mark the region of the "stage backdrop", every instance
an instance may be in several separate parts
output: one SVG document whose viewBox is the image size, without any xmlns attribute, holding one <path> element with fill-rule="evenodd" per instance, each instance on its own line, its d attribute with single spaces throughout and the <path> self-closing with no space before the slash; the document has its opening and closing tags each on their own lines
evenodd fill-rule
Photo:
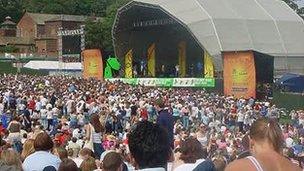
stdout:
<svg viewBox="0 0 304 171">
<path fill-rule="evenodd" d="M 90 50 L 85 50 L 82 52 L 83 62 L 83 76 L 85 79 L 90 78 L 102 79 L 103 77 L 103 67 L 102 56 L 100 50 L 96 49 L 88 49 Z"/>
<path fill-rule="evenodd" d="M 245 98 L 256 97 L 256 73 L 255 68 L 254 55 L 252 51 L 247 51 L 245 52 L 225 52 L 223 53 L 224 63 L 224 94 L 227 95 L 233 95 L 238 98 L 243 97 Z"/>
</svg>

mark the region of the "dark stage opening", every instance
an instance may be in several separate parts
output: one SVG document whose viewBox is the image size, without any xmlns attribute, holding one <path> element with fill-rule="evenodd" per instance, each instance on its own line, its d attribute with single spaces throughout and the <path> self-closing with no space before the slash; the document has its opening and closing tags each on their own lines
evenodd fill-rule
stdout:
<svg viewBox="0 0 304 171">
<path fill-rule="evenodd" d="M 176 77 L 176 68 L 179 63 L 179 45 L 181 42 L 185 42 L 186 60 L 186 72 L 185 77 L 196 77 L 203 78 L 203 62 L 204 60 L 203 55 L 204 51 L 186 28 L 160 9 L 156 8 L 136 5 L 134 5 L 121 12 L 118 24 L 114 28 L 115 47 L 116 54 L 120 59 L 123 64 L 125 55 L 131 48 L 133 51 L 133 67 L 137 72 L 139 77 L 148 77 L 149 73 L 147 69 L 148 50 L 151 45 L 155 43 L 155 77 Z"/>
<path fill-rule="evenodd" d="M 269 55 L 254 51 L 254 55 L 256 72 L 256 77 L 257 89 L 256 87 L 257 98 L 260 99 L 270 98 L 273 97 L 273 84 L 274 72 L 273 74 L 274 68 L 274 57 Z"/>
</svg>

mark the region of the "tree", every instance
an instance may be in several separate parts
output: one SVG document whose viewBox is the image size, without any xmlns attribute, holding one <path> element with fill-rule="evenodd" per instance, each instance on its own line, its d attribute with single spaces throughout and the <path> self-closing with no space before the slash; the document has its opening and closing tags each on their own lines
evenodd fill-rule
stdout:
<svg viewBox="0 0 304 171">
<path fill-rule="evenodd" d="M 22 4 L 22 0 L 0 0 L 0 24 L 5 18 L 5 17 L 9 16 L 14 20 L 12 21 L 18 22 L 20 18 L 22 15 L 23 11 Z"/>
<path fill-rule="evenodd" d="M 117 1 L 111 3 L 107 8 L 106 13 L 106 17 L 103 18 L 100 22 L 94 23 L 87 23 L 86 28 L 86 39 L 88 47 L 93 47 L 102 49 L 104 51 L 113 52 L 112 31 L 112 27 L 117 11 L 118 8 L 130 1 L 131 0 L 115 0 Z"/>
</svg>

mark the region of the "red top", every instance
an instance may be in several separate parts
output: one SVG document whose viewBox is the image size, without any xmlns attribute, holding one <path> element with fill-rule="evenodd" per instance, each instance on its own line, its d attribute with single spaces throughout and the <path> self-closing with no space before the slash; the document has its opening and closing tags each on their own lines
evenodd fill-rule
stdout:
<svg viewBox="0 0 304 171">
<path fill-rule="evenodd" d="M 30 100 L 28 103 L 28 108 L 32 110 L 36 109 L 35 108 L 35 101 L 34 100 Z"/>
</svg>

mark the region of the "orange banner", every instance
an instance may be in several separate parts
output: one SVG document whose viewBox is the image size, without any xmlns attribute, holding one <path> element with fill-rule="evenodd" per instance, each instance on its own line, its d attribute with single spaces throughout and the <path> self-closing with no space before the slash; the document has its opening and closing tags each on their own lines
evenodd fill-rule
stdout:
<svg viewBox="0 0 304 171">
<path fill-rule="evenodd" d="M 100 50 L 96 49 L 91 49 L 89 50 L 85 50 L 82 52 L 83 62 L 83 76 L 85 79 L 90 78 L 102 79 L 103 77 L 103 67 L 102 56 Z"/>
<path fill-rule="evenodd" d="M 225 52 L 223 53 L 224 63 L 224 94 L 228 96 L 228 95 L 232 95 L 237 98 L 241 98 L 241 97 L 245 98 L 256 97 L 256 76 L 254 56 L 252 51 L 248 51 L 244 52 Z"/>
</svg>

